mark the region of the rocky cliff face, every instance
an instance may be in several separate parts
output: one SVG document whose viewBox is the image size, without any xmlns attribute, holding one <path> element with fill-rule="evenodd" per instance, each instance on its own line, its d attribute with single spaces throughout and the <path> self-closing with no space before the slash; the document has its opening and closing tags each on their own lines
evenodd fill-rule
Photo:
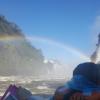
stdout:
<svg viewBox="0 0 100 100">
<path fill-rule="evenodd" d="M 44 60 L 43 54 L 42 54 L 41 50 L 39 50 L 32 46 L 30 44 L 25 38 L 25 37 L 22 33 L 22 32 L 16 24 L 12 23 L 7 21 L 4 16 L 0 16 L 0 75 L 21 75 L 19 74 L 28 75 L 37 75 L 43 73 L 45 71 L 45 67 L 43 62 Z"/>
<path fill-rule="evenodd" d="M 24 36 L 21 31 L 19 27 L 14 23 L 10 22 L 8 22 L 4 16 L 0 16 L 0 36 L 6 36 L 4 35 L 15 36 L 17 35 L 18 36 Z"/>
</svg>

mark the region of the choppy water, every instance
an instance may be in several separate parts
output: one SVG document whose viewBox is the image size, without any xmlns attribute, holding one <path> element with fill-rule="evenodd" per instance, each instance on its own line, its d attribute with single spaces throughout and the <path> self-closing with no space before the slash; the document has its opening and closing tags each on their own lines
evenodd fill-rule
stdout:
<svg viewBox="0 0 100 100">
<path fill-rule="evenodd" d="M 37 78 L 35 77 L 31 77 L 33 76 L 28 77 L 22 76 L 16 76 L 18 77 L 12 76 L 8 77 L 0 76 L 0 95 L 4 95 L 3 94 L 7 88 L 10 84 L 14 84 L 18 86 L 21 86 L 29 90 L 35 95 L 45 96 L 45 97 L 49 95 L 53 95 L 57 87 L 62 86 L 66 81 L 66 79 L 60 78 L 62 77 L 58 78 L 53 78 L 55 79 L 51 78 L 46 78 L 40 77 L 42 78 L 38 77 Z"/>
</svg>

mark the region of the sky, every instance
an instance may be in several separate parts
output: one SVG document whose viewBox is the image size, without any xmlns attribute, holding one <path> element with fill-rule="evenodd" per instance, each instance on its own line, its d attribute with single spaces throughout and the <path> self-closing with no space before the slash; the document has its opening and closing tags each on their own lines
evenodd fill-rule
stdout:
<svg viewBox="0 0 100 100">
<path fill-rule="evenodd" d="M 25 35 L 25 36 L 30 37 L 35 37 L 35 40 L 33 39 L 30 40 L 32 44 L 33 46 L 34 44 L 37 48 L 41 48 L 43 51 L 44 55 L 48 58 L 52 58 L 54 54 L 55 58 L 60 57 L 61 57 L 62 60 L 63 58 L 67 60 L 70 58 L 73 58 L 73 56 L 69 55 L 73 53 L 72 52 L 74 52 L 74 54 L 77 54 L 77 51 L 81 52 L 85 55 L 90 56 L 91 54 L 95 49 L 95 45 L 97 41 L 97 35 L 99 31 L 100 33 L 100 1 L 98 0 L 0 0 L 0 14 L 5 16 L 9 21 L 14 22 L 20 27 Z M 70 52 L 69 51 L 73 49 L 74 50 Z M 67 54 L 66 52 L 67 50 Z"/>
</svg>

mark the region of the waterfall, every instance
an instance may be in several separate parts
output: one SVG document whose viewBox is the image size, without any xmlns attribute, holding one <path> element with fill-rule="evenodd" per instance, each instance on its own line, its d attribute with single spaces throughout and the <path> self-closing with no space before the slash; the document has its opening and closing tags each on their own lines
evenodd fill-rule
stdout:
<svg viewBox="0 0 100 100">
<path fill-rule="evenodd" d="M 96 45 L 96 49 L 91 56 L 92 57 L 90 57 L 92 62 L 96 63 L 100 63 L 100 34 L 99 32 L 98 39 L 98 43 Z"/>
</svg>

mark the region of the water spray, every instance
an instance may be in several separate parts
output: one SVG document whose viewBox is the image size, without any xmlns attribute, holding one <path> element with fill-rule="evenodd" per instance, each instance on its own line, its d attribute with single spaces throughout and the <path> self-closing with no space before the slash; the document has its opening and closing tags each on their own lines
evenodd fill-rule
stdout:
<svg viewBox="0 0 100 100">
<path fill-rule="evenodd" d="M 100 57 L 99 52 L 100 54 L 100 32 L 98 35 L 98 43 L 96 45 L 96 49 L 93 53 L 90 58 L 91 58 L 91 61 L 95 63 L 99 63 L 100 65 Z"/>
</svg>

